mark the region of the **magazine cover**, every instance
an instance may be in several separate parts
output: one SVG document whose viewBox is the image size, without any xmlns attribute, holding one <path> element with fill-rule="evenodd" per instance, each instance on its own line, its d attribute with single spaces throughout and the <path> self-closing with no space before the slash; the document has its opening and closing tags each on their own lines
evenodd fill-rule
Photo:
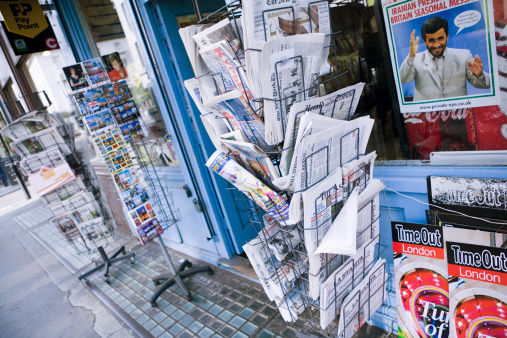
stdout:
<svg viewBox="0 0 507 338">
<path fill-rule="evenodd" d="M 467 337 L 507 337 L 507 249 L 501 247 L 504 241 L 501 234 L 483 231 L 445 227 L 444 234 L 448 268 L 450 298 L 449 317 L 450 337 L 456 338 Z"/>
<path fill-rule="evenodd" d="M 442 227 L 431 225 L 396 222 L 391 222 L 392 230 L 394 261 L 396 296 L 397 302 L 398 336 L 410 338 L 415 337 L 449 337 L 448 317 L 449 305 L 449 291 L 447 279 L 447 262 L 445 261 L 443 231 Z"/>
</svg>

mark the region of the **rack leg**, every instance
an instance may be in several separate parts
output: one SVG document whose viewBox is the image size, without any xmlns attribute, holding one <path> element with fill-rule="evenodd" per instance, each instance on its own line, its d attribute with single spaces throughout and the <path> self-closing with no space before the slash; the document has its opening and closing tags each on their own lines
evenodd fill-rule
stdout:
<svg viewBox="0 0 507 338">
<path fill-rule="evenodd" d="M 177 283 L 183 292 L 187 300 L 191 302 L 192 296 L 188 288 L 184 283 L 183 279 L 198 273 L 204 272 L 208 272 L 209 274 L 213 274 L 213 270 L 208 266 L 192 267 L 192 263 L 187 260 L 181 263 L 177 270 L 176 270 L 161 236 L 159 236 L 158 239 L 165 257 L 169 264 L 171 274 L 163 274 L 154 278 L 153 281 L 156 285 L 164 281 L 163 283 L 151 298 L 150 302 L 153 307 L 157 305 L 156 301 L 161 294 L 168 288 L 174 284 Z M 185 271 L 187 267 L 191 269 Z"/>
</svg>

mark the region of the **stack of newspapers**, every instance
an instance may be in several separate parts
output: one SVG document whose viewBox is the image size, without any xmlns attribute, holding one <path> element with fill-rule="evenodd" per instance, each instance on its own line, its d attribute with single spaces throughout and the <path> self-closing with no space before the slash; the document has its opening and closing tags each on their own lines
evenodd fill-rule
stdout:
<svg viewBox="0 0 507 338">
<path fill-rule="evenodd" d="M 385 186 L 372 176 L 376 152 L 365 154 L 374 120 L 367 116 L 354 118 L 364 85 L 360 83 L 328 93 L 324 89 L 323 76 L 332 76 L 333 68 L 328 65 L 330 26 L 328 2 L 294 0 L 290 2 L 243 0 L 241 17 L 233 15 L 215 24 L 192 25 L 181 29 L 180 33 L 196 76 L 184 82 L 193 101 L 200 111 L 203 124 L 217 150 L 205 164 L 245 194 L 263 214 L 255 223 L 262 225 L 257 236 L 243 247 L 269 299 L 275 302 L 286 321 L 294 321 L 309 307 L 320 309 L 320 324 L 323 329 L 340 316 L 339 334 L 349 336 L 351 330 L 357 330 L 383 302 L 386 276 L 383 259 L 376 261 L 379 238 L 379 193 Z M 375 289 L 380 298 L 367 296 Z M 354 322 L 361 317 L 362 323 Z"/>
</svg>

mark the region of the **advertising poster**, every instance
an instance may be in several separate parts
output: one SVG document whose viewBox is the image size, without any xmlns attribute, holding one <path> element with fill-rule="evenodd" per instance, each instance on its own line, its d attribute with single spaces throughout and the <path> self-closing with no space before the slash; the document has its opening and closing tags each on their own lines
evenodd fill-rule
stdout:
<svg viewBox="0 0 507 338">
<path fill-rule="evenodd" d="M 449 336 L 448 314 L 449 308 L 449 290 L 447 278 L 447 263 L 445 259 L 443 231 L 442 227 L 431 225 L 418 224 L 399 222 L 392 222 L 392 229 L 397 310 L 398 326 L 398 337 L 439 337 L 444 338 Z"/>
<path fill-rule="evenodd" d="M 383 9 L 393 70 L 401 113 L 434 111 L 497 105 L 500 101 L 496 59 L 495 34 L 492 2 L 488 0 L 435 0 L 429 1 L 410 0 L 384 5 Z"/>
</svg>

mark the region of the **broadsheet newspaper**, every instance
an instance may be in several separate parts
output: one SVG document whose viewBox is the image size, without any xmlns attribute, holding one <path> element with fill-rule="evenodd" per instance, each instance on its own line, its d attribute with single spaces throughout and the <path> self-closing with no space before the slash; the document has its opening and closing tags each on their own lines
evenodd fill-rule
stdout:
<svg viewBox="0 0 507 338">
<path fill-rule="evenodd" d="M 343 176 L 344 196 L 347 197 L 351 193 L 353 189 L 357 187 L 360 193 L 366 188 L 370 180 L 373 176 L 374 163 L 376 156 L 376 152 L 374 151 L 356 160 L 354 160 L 342 166 Z"/>
<path fill-rule="evenodd" d="M 287 117 L 287 121 L 285 129 L 285 135 L 280 164 L 280 170 L 284 175 L 288 174 L 294 151 L 297 134 L 300 120 L 304 113 L 309 112 L 341 120 L 348 120 L 354 113 L 357 107 L 364 85 L 364 83 L 357 84 L 344 88 L 322 97 L 318 97 L 300 102 L 296 102 L 291 106 Z"/>
<path fill-rule="evenodd" d="M 246 73 L 240 63 L 237 61 L 231 48 L 227 42 L 224 40 L 200 49 L 200 53 L 209 70 L 215 78 L 215 82 L 222 93 L 237 89 L 250 101 L 254 98 Z"/>
<path fill-rule="evenodd" d="M 373 239 L 358 249 L 356 255 L 349 258 L 324 281 L 320 286 L 320 326 L 324 329 L 339 315 L 342 302 L 346 296 L 365 276 L 370 270 L 373 265 L 375 256 L 375 245 L 379 242 L 379 237 Z"/>
<path fill-rule="evenodd" d="M 426 112 L 495 105 L 500 103 L 499 87 L 495 39 L 495 30 L 492 0 L 465 1 L 457 0 L 440 0 L 430 1 L 411 0 L 397 2 L 385 1 L 383 9 L 400 109 L 401 113 Z"/>
<path fill-rule="evenodd" d="M 379 259 L 368 274 L 347 296 L 343 302 L 340 313 L 340 319 L 338 329 L 338 337 L 343 338 L 352 337 L 359 329 L 375 312 L 382 304 L 386 298 L 387 294 L 386 289 L 386 283 L 388 278 L 384 259 Z"/>
<path fill-rule="evenodd" d="M 280 232 L 279 224 L 271 217 L 264 215 L 265 228 L 258 235 L 258 236 L 243 246 L 243 247 L 269 299 L 277 304 L 284 315 L 284 319 L 291 321 L 296 319 L 294 309 L 300 309 L 301 297 L 299 290 L 300 276 L 300 272 L 305 270 L 306 262 L 292 255 L 285 255 L 282 260 L 277 259 L 277 254 L 266 244 L 277 236 Z"/>
<path fill-rule="evenodd" d="M 208 109 L 216 115 L 214 116 L 220 116 L 226 120 L 231 126 L 233 130 L 239 130 L 243 133 L 244 139 L 266 150 L 270 149 L 266 142 L 264 124 L 254 112 L 248 103 L 247 99 L 236 90 L 217 96 L 204 107 L 204 109 Z"/>
<path fill-rule="evenodd" d="M 259 72 L 261 61 L 260 53 L 256 50 L 260 50 L 265 42 L 275 38 L 297 34 L 316 33 L 322 33 L 326 35 L 331 34 L 331 29 L 329 17 L 329 4 L 325 1 L 292 0 L 284 1 L 256 0 L 246 0 L 242 2 L 242 19 L 244 39 L 246 54 L 247 73 L 257 91 L 260 92 L 261 86 L 261 78 Z M 329 72 L 329 66 L 327 63 L 327 56 L 330 48 L 321 48 L 321 60 L 323 60 L 321 65 L 322 73 Z M 329 35 L 326 39 L 326 47 L 329 46 Z"/>
<path fill-rule="evenodd" d="M 283 141 L 284 131 L 287 124 L 287 116 L 292 104 L 317 96 L 318 92 L 317 81 L 319 77 L 322 53 L 325 37 L 320 33 L 314 33 L 273 39 L 263 44 L 261 55 L 261 72 L 262 96 L 264 100 L 264 112 L 266 128 L 266 139 L 269 144 L 274 145 Z"/>
<path fill-rule="evenodd" d="M 303 192 L 302 196 L 304 209 L 304 238 L 309 260 L 309 296 L 314 299 L 319 298 L 319 286 L 327 277 L 327 272 L 333 271 L 341 262 L 340 257 L 326 254 L 314 255 L 315 251 L 331 225 L 343 206 L 341 179 L 341 170 L 337 169 L 320 183 L 309 189 Z"/>
</svg>

